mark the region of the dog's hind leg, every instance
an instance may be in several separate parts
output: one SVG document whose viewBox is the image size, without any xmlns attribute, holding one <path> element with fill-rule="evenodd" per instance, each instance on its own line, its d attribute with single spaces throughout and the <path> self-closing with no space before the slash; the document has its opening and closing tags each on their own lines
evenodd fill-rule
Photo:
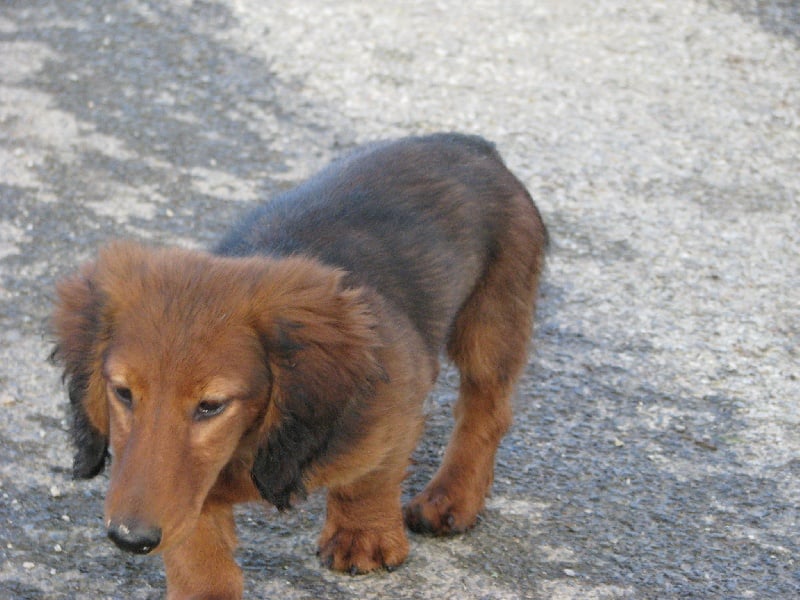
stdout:
<svg viewBox="0 0 800 600">
<path fill-rule="evenodd" d="M 522 196 L 512 210 L 516 213 L 499 240 L 485 273 L 457 315 L 447 345 L 448 354 L 460 371 L 460 395 L 454 410 L 455 426 L 441 466 L 425 489 L 406 506 L 404 513 L 407 525 L 414 531 L 444 534 L 464 531 L 474 524 L 493 481 L 495 454 L 500 441 L 510 425 L 512 416 L 511 398 L 515 383 L 526 363 L 539 277 L 542 268 L 546 234 L 538 214 L 528 199 Z"/>
</svg>

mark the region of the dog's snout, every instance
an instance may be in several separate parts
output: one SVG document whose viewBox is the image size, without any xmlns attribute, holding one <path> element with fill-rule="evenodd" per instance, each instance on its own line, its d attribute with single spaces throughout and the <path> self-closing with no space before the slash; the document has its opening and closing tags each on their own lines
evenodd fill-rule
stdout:
<svg viewBox="0 0 800 600">
<path fill-rule="evenodd" d="M 126 551 L 138 554 L 146 554 L 150 552 L 158 546 L 161 540 L 161 529 L 157 527 L 153 527 L 135 520 L 128 521 L 112 521 L 108 524 L 107 531 L 109 537 L 117 546 Z"/>
</svg>

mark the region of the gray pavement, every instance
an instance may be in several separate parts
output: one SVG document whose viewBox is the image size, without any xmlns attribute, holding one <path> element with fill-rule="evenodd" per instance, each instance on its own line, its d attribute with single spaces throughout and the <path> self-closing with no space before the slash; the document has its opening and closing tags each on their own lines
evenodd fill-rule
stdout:
<svg viewBox="0 0 800 600">
<path fill-rule="evenodd" d="M 335 155 L 361 141 L 441 130 L 477 132 L 495 141 L 510 166 L 529 187 L 549 226 L 553 240 L 530 363 L 516 400 L 516 423 L 500 449 L 494 493 L 477 528 L 462 537 L 443 540 L 413 535 L 410 559 L 402 569 L 355 578 L 330 573 L 318 566 L 313 549 L 324 511 L 319 494 L 287 515 L 253 506 L 240 509 L 241 561 L 250 598 L 450 598 L 454 599 L 793 598 L 800 596 L 800 409 L 800 296 L 800 9 L 794 0 L 672 0 L 665 2 L 586 0 L 388 2 L 123 0 L 5 0 L 0 7 L 0 598 L 159 598 L 164 586 L 160 560 L 123 555 L 105 539 L 100 521 L 106 480 L 71 482 L 63 389 L 56 369 L 47 363 L 50 341 L 45 328 L 55 280 L 92 255 L 101 242 L 119 237 L 196 247 L 209 246 L 246 207 L 300 180 Z M 455 375 L 446 371 L 430 404 L 430 423 L 406 487 L 417 491 L 436 466 L 449 425 Z"/>
</svg>

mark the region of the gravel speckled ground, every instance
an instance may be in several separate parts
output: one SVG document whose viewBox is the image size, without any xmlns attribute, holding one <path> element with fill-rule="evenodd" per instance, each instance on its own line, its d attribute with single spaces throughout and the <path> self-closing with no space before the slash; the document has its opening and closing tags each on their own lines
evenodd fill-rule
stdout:
<svg viewBox="0 0 800 600">
<path fill-rule="evenodd" d="M 449 541 L 413 535 L 409 562 L 398 571 L 353 578 L 324 572 L 312 552 L 324 511 L 320 495 L 285 516 L 253 506 L 240 509 L 241 560 L 249 598 L 433 598 L 484 599 L 795 598 L 800 596 L 800 409 L 800 295 L 800 10 L 793 0 L 709 0 L 633 3 L 622 0 L 565 0 L 384 3 L 238 0 L 5 1 L 0 8 L 0 598 L 159 598 L 164 592 L 160 561 L 121 554 L 104 538 L 101 516 L 105 477 L 89 483 L 70 481 L 63 387 L 47 358 L 50 343 L 45 326 L 56 279 L 90 256 L 103 241 L 120 236 L 187 246 L 208 247 L 245 207 L 299 181 L 332 157 L 361 141 L 440 130 L 474 131 L 492 139 L 538 201 L 553 239 L 529 369 L 518 390 L 516 423 L 500 450 L 494 494 L 477 528 Z M 429 426 L 407 488 L 417 491 L 436 466 L 449 425 L 455 374 L 447 371 L 431 401 Z"/>
</svg>

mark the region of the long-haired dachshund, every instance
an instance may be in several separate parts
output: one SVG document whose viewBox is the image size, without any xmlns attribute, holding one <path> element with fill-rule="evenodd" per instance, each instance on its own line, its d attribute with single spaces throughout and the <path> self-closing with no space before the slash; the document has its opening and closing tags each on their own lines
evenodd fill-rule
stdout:
<svg viewBox="0 0 800 600">
<path fill-rule="evenodd" d="M 239 598 L 244 586 L 234 558 L 236 542 L 232 504 L 263 499 L 283 510 L 315 488 L 327 488 L 327 516 L 319 541 L 319 556 L 332 569 L 355 573 L 402 564 L 409 549 L 403 521 L 414 531 L 448 535 L 472 527 L 492 483 L 495 452 L 512 419 L 510 395 L 525 363 L 546 239 L 545 225 L 525 188 L 507 169 L 492 145 L 478 137 L 439 134 L 365 146 L 248 215 L 210 252 L 147 248 L 134 243 L 112 243 L 76 274 L 60 282 L 52 324 L 57 343 L 52 356 L 63 366 L 71 404 L 75 477 L 88 479 L 100 473 L 109 454 L 113 457 L 104 514 L 108 536 L 122 549 L 136 553 L 162 552 L 169 598 Z M 424 400 L 435 382 L 442 348 L 460 371 L 460 394 L 455 409 L 455 428 L 441 465 L 430 483 L 403 509 L 400 487 L 422 428 Z"/>
</svg>

